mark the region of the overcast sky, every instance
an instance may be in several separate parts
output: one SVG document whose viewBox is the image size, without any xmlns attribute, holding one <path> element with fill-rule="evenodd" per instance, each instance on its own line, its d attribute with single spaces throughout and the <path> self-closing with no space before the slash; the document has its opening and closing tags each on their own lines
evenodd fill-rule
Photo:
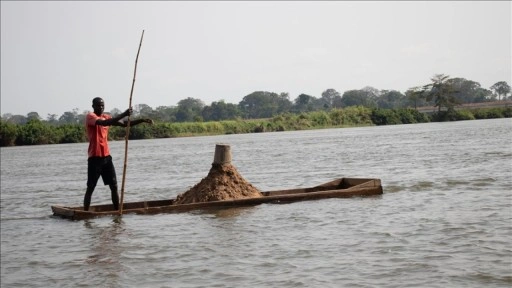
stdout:
<svg viewBox="0 0 512 288">
<path fill-rule="evenodd" d="M 403 93 L 410 88 L 427 84 L 436 73 L 475 81 L 488 88 L 498 81 L 506 81 L 512 86 L 511 1 L 486 2 L 462 1 L 397 2 L 293 1 L 229 1 L 223 2 L 207 1 L 107 2 L 61 1 L 53 2 L 1 1 L 1 113 L 22 114 L 37 112 L 45 120 L 49 114 L 58 114 L 78 109 L 80 113 L 91 109 L 91 101 L 95 96 L 104 98 L 107 112 L 115 108 L 123 110 L 128 107 L 137 51 L 142 31 L 145 30 L 138 65 L 132 104 L 147 104 L 154 109 L 160 106 L 173 106 L 186 97 L 200 99 L 207 105 L 220 100 L 236 104 L 253 91 L 288 92 L 292 101 L 302 93 L 317 97 L 329 87 L 341 93 L 370 86 L 380 90 L 397 90 Z"/>
</svg>

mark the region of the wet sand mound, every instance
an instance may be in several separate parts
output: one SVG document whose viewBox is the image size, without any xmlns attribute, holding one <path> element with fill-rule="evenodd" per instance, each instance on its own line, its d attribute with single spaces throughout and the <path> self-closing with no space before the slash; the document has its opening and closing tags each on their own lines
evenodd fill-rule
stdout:
<svg viewBox="0 0 512 288">
<path fill-rule="evenodd" d="M 201 202 L 205 202 L 237 199 L 263 197 L 263 196 L 258 189 L 244 179 L 233 165 L 228 163 L 221 164 L 213 163 L 208 175 L 197 184 L 187 191 L 177 196 L 175 204 L 185 204 Z"/>
</svg>

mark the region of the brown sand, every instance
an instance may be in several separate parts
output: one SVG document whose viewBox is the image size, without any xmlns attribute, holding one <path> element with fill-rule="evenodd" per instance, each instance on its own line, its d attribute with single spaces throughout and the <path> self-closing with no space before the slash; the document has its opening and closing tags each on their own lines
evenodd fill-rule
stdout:
<svg viewBox="0 0 512 288">
<path fill-rule="evenodd" d="M 204 178 L 192 188 L 176 197 L 175 204 L 184 204 L 202 202 L 250 198 L 262 197 L 263 196 L 258 189 L 244 179 L 232 164 L 215 164 L 214 162 L 206 178 Z"/>
</svg>

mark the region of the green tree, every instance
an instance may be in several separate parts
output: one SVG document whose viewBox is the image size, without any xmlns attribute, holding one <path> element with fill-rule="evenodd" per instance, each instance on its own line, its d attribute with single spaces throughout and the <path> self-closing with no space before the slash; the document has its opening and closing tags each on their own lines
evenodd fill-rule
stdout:
<svg viewBox="0 0 512 288">
<path fill-rule="evenodd" d="M 189 97 L 179 101 L 177 106 L 176 117 L 176 121 L 181 122 L 193 122 L 197 117 L 197 116 L 202 118 L 201 114 L 204 104 L 202 100 Z"/>
<path fill-rule="evenodd" d="M 341 100 L 343 107 L 356 106 L 362 106 L 370 108 L 374 108 L 378 106 L 376 102 L 378 95 L 374 89 L 370 87 L 366 87 L 359 90 L 352 90 L 346 91 L 343 95 Z"/>
<path fill-rule="evenodd" d="M 490 89 L 495 91 L 495 92 L 498 96 L 498 100 L 502 100 L 501 99 L 502 94 L 504 97 L 503 99 L 505 100 L 508 93 L 510 93 L 511 89 L 510 85 L 506 82 L 504 81 L 500 81 L 491 86 Z"/>
<path fill-rule="evenodd" d="M 325 108 L 330 108 L 334 107 L 334 103 L 335 99 L 340 98 L 341 100 L 341 94 L 334 89 L 330 88 L 322 92 L 320 100 L 321 101 L 321 105 Z"/>
<path fill-rule="evenodd" d="M 15 143 L 18 134 L 17 125 L 7 121 L 0 119 L 0 146 L 13 146 Z"/>
<path fill-rule="evenodd" d="M 9 122 L 20 125 L 26 124 L 28 121 L 28 120 L 25 116 L 21 115 L 13 115 L 7 119 Z"/>
<path fill-rule="evenodd" d="M 57 127 L 57 133 L 55 134 L 59 135 L 59 143 L 80 143 L 85 142 L 87 141 L 85 128 L 83 125 L 75 124 L 64 124 Z"/>
<path fill-rule="evenodd" d="M 139 104 L 135 106 L 134 112 L 136 111 L 133 116 L 133 118 L 137 117 L 138 118 L 154 118 L 155 114 L 153 110 L 149 105 L 145 104 Z"/>
<path fill-rule="evenodd" d="M 294 104 L 292 110 L 292 111 L 296 113 L 306 112 L 313 111 L 315 106 L 315 103 L 317 99 L 313 96 L 305 94 L 301 94 L 294 100 Z"/>
<path fill-rule="evenodd" d="M 58 136 L 57 138 L 56 130 L 52 128 L 49 124 L 43 122 L 37 119 L 31 119 L 24 125 L 20 126 L 20 130 L 16 142 L 17 145 L 31 145 L 50 144 L 54 144 L 59 143 Z"/>
<path fill-rule="evenodd" d="M 341 101 L 343 107 L 347 107 L 361 105 L 365 102 L 365 95 L 362 94 L 360 90 L 349 90 L 344 92 Z"/>
<path fill-rule="evenodd" d="M 405 95 L 404 95 L 398 91 L 394 90 L 388 91 L 383 89 L 377 99 L 377 104 L 379 108 L 390 109 L 403 107 L 405 100 Z"/>
<path fill-rule="evenodd" d="M 336 109 L 337 108 L 341 108 L 343 107 L 342 96 L 340 95 L 338 95 L 333 98 L 333 102 L 331 103 L 333 103 L 332 107 Z"/>
<path fill-rule="evenodd" d="M 280 109 L 280 105 L 283 99 L 280 95 L 272 92 L 262 91 L 256 91 L 244 97 L 239 103 L 240 109 L 245 117 L 250 119 L 263 118 L 269 118 L 277 114 Z"/>
<path fill-rule="evenodd" d="M 422 95 L 423 91 L 421 87 L 415 87 L 408 89 L 405 94 L 406 100 L 406 106 L 411 107 L 409 106 L 413 106 L 416 110 L 417 107 L 425 106 L 426 102 L 424 98 Z"/>
<path fill-rule="evenodd" d="M 445 82 L 451 86 L 452 86 L 454 92 L 454 96 L 457 100 L 458 103 L 468 103 L 483 102 L 491 95 L 491 91 L 481 88 L 481 86 L 478 82 L 467 80 L 463 78 L 451 78 Z"/>
<path fill-rule="evenodd" d="M 176 107 L 166 106 L 158 106 L 155 110 L 155 116 L 153 120 L 158 121 L 171 123 L 169 122 L 175 122 L 176 120 L 176 113 L 177 109 Z"/>
<path fill-rule="evenodd" d="M 277 113 L 280 114 L 290 112 L 291 108 L 292 109 L 293 104 L 290 100 L 289 97 L 289 93 L 283 92 L 281 93 L 280 93 L 277 99 L 278 106 L 278 110 Z"/>
<path fill-rule="evenodd" d="M 78 123 L 81 124 L 85 124 L 86 115 L 90 112 L 86 110 L 81 113 L 83 114 L 77 114 L 76 118 Z"/>
<path fill-rule="evenodd" d="M 47 123 L 51 124 L 52 125 L 57 125 L 58 123 L 57 114 L 48 114 L 46 119 Z"/>
<path fill-rule="evenodd" d="M 366 93 L 366 96 L 368 100 L 369 100 L 367 104 L 370 105 L 366 107 L 374 107 L 378 106 L 376 104 L 378 97 L 380 97 L 380 96 L 382 92 L 375 88 L 370 86 L 367 86 L 362 89 L 361 90 Z"/>
<path fill-rule="evenodd" d="M 372 111 L 371 117 L 372 121 L 375 125 L 389 125 L 402 124 L 399 116 L 396 112 L 395 110 L 391 109 L 374 108 Z"/>
<path fill-rule="evenodd" d="M 63 113 L 59 118 L 59 123 L 62 124 L 76 124 L 80 123 L 80 121 L 78 117 L 78 108 L 76 108 L 72 110 L 74 111 L 68 111 Z"/>
<path fill-rule="evenodd" d="M 40 120 L 41 120 L 41 118 L 37 112 L 29 112 L 27 115 L 27 120 L 29 120 L 29 121 L 33 119 Z"/>
<path fill-rule="evenodd" d="M 114 117 L 122 113 L 122 111 L 121 110 L 117 108 L 113 108 L 109 113 Z"/>
<path fill-rule="evenodd" d="M 454 109 L 454 106 L 460 104 L 459 100 L 455 96 L 456 91 L 449 81 L 448 82 L 449 76 L 447 75 L 441 74 L 437 74 L 431 79 L 432 83 L 423 86 L 423 94 L 427 102 L 434 101 L 434 107 L 438 107 L 438 112 L 440 112 L 442 107 L 447 108 L 449 112 Z"/>
<path fill-rule="evenodd" d="M 205 106 L 202 111 L 202 116 L 205 121 L 210 121 L 231 120 L 235 119 L 241 116 L 241 112 L 238 105 L 229 103 L 224 103 L 226 101 L 222 100 L 217 102 L 212 102 L 211 106 Z"/>
</svg>

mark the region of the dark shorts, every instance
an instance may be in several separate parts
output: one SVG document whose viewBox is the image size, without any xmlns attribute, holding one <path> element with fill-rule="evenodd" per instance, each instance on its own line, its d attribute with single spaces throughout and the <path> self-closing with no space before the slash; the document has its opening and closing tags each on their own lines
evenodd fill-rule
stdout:
<svg viewBox="0 0 512 288">
<path fill-rule="evenodd" d="M 97 184 L 99 177 L 101 176 L 105 185 L 116 185 L 117 183 L 116 175 L 114 166 L 112 161 L 112 157 L 110 155 L 105 157 L 92 157 L 88 158 L 88 174 L 87 187 L 94 188 Z"/>
</svg>

